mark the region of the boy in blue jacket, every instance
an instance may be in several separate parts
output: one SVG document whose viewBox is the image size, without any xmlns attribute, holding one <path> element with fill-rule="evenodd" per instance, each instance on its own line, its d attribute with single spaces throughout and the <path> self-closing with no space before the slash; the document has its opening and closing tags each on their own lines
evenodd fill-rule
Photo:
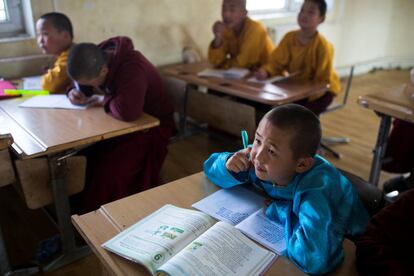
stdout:
<svg viewBox="0 0 414 276">
<path fill-rule="evenodd" d="M 274 108 L 265 115 L 258 126 L 254 142 L 252 146 L 234 153 L 214 153 L 204 164 L 204 171 L 209 179 L 222 188 L 229 188 L 249 181 L 262 188 L 273 200 L 266 208 L 266 216 L 273 220 L 278 221 L 284 225 L 287 248 L 283 253 L 301 269 L 306 273 L 321 274 L 329 272 L 343 261 L 344 255 L 342 244 L 344 236 L 354 236 L 362 233 L 369 219 L 368 215 L 351 183 L 343 176 L 326 160 L 316 154 L 321 138 L 321 129 L 319 120 L 312 112 L 304 107 L 294 104 L 289 104 Z"/>
</svg>

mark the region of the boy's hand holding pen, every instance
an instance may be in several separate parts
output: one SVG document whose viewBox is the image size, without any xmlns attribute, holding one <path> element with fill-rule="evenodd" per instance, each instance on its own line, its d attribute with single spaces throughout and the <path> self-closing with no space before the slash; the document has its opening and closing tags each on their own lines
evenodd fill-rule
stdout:
<svg viewBox="0 0 414 276">
<path fill-rule="evenodd" d="M 251 165 L 250 158 L 251 147 L 248 147 L 248 139 L 247 132 L 243 130 L 242 133 L 243 149 L 235 153 L 227 160 L 226 164 L 226 168 L 230 171 L 237 173 L 241 172 L 246 171 L 250 168 Z"/>
</svg>

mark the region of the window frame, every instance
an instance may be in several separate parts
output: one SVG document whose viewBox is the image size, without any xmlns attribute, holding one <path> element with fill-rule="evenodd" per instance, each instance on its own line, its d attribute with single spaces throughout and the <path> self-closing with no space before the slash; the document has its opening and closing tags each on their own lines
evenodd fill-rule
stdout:
<svg viewBox="0 0 414 276">
<path fill-rule="evenodd" d="M 16 39 L 20 39 L 23 37 L 33 37 L 34 33 L 34 28 L 33 19 L 30 0 L 0 0 L 5 3 L 6 11 L 8 16 L 8 20 L 0 23 L 0 41 L 7 41 Z"/>
<path fill-rule="evenodd" d="M 286 17 L 296 16 L 300 9 L 302 5 L 303 1 L 298 2 L 294 0 L 284 0 L 285 4 L 285 7 L 280 9 L 274 9 L 252 10 L 248 10 L 249 16 L 250 16 L 255 19 L 268 19 Z M 327 12 L 332 11 L 335 0 L 326 0 L 328 8 L 327 7 Z M 253 2 L 256 0 L 249 0 Z"/>
</svg>

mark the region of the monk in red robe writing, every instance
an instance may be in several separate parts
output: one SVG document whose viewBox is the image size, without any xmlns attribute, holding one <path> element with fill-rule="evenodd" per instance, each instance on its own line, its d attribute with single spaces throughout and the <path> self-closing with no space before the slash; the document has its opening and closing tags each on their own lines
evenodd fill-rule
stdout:
<svg viewBox="0 0 414 276">
<path fill-rule="evenodd" d="M 102 106 L 107 113 L 117 119 L 125 121 L 135 120 L 144 112 L 160 119 L 160 125 L 147 131 L 133 133 L 101 142 L 87 149 L 86 154 L 88 159 L 86 184 L 81 196 L 81 212 L 85 212 L 95 210 L 103 204 L 147 189 L 158 185 L 160 169 L 167 153 L 168 140 L 175 130 L 173 118 L 173 106 L 164 90 L 161 78 L 155 67 L 138 51 L 134 50 L 133 42 L 128 37 L 114 37 L 97 45 L 90 43 L 81 43 L 73 47 L 68 57 L 68 74 L 75 84 L 75 88 L 69 91 L 68 96 L 72 103 L 80 105 L 89 104 Z"/>
</svg>

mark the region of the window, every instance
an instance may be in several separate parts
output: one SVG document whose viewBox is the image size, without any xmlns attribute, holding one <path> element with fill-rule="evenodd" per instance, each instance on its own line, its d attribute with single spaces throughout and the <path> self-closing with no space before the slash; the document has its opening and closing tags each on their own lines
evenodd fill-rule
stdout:
<svg viewBox="0 0 414 276">
<path fill-rule="evenodd" d="M 25 7 L 30 9 L 30 1 L 24 0 L 0 0 L 0 38 L 13 37 L 18 36 L 22 34 L 26 34 L 28 25 L 25 21 L 25 15 L 30 13 L 25 12 Z"/>
<path fill-rule="evenodd" d="M 265 0 L 247 0 L 247 8 L 250 13 L 254 15 L 269 15 L 277 13 L 282 13 L 295 12 L 299 9 L 301 4 L 302 4 L 303 0 L 271 0 L 273 1 Z"/>
<path fill-rule="evenodd" d="M 247 0 L 247 10 L 255 17 L 273 17 L 278 14 L 283 14 L 292 13 L 296 14 L 299 10 L 304 0 L 271 0 L 273 1 L 267 0 Z M 329 11 L 332 8 L 333 0 L 326 0 Z"/>
<path fill-rule="evenodd" d="M 0 22 L 4 22 L 6 21 L 8 17 L 7 18 L 6 7 L 4 1 L 5 0 L 0 0 Z"/>
</svg>

